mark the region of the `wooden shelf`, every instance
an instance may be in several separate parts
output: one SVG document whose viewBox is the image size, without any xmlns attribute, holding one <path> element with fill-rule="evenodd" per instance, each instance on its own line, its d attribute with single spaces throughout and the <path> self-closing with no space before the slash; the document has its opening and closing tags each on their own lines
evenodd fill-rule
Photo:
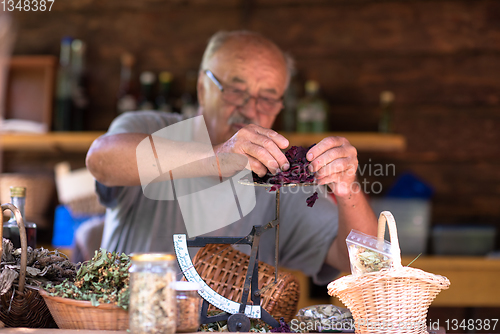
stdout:
<svg viewBox="0 0 500 334">
<path fill-rule="evenodd" d="M 52 132 L 45 134 L 26 134 L 10 133 L 0 134 L 0 148 L 5 151 L 27 151 L 50 152 L 86 152 L 94 140 L 104 132 Z M 406 146 L 406 142 L 404 137 L 400 135 L 371 133 L 349 132 L 342 133 L 338 132 L 330 132 L 332 133 L 316 134 L 288 133 L 282 133 L 285 137 L 289 139 L 291 145 L 302 146 L 309 146 L 320 141 L 327 136 L 341 136 L 346 138 L 360 151 L 404 151 Z"/>
<path fill-rule="evenodd" d="M 391 134 L 384 134 L 373 132 L 339 132 L 317 133 L 299 133 L 279 132 L 283 135 L 290 141 L 290 145 L 301 146 L 309 146 L 320 141 L 326 137 L 335 136 L 345 137 L 358 151 L 369 151 L 392 152 L 403 152 L 406 148 L 406 140 L 403 135 Z"/>
<path fill-rule="evenodd" d="M 8 133 L 0 134 L 0 149 L 4 151 L 26 151 L 49 152 L 80 152 L 84 153 L 87 152 L 90 146 L 95 139 L 105 132 L 52 132 L 45 134 L 40 134 Z"/>
</svg>

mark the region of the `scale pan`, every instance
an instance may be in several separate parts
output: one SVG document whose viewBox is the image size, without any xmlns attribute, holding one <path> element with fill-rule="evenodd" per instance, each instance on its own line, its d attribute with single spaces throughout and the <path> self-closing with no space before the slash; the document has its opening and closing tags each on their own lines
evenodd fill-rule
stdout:
<svg viewBox="0 0 500 334">
<path fill-rule="evenodd" d="M 237 182 L 243 185 L 252 186 L 272 187 L 273 186 L 279 185 L 280 184 L 261 183 L 253 182 L 248 180 L 242 179 L 241 179 Z M 280 186 L 284 187 L 288 187 L 307 186 L 315 186 L 318 184 L 313 182 L 311 183 L 295 183 L 283 184 Z"/>
</svg>

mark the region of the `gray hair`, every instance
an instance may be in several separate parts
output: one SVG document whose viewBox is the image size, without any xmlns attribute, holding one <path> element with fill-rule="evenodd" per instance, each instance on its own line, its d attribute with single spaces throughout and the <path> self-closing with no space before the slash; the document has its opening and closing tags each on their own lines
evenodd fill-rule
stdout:
<svg viewBox="0 0 500 334">
<path fill-rule="evenodd" d="M 288 53 L 284 52 L 274 43 L 270 40 L 258 33 L 244 30 L 240 30 L 236 31 L 220 31 L 216 33 L 210 38 L 207 46 L 204 52 L 202 60 L 200 67 L 200 71 L 206 70 L 207 63 L 220 48 L 230 39 L 234 37 L 243 36 L 253 37 L 255 40 L 260 42 L 261 44 L 270 49 L 274 48 L 281 53 L 285 61 L 287 73 L 286 87 L 288 87 L 291 77 L 295 72 L 295 63 L 293 57 Z"/>
</svg>

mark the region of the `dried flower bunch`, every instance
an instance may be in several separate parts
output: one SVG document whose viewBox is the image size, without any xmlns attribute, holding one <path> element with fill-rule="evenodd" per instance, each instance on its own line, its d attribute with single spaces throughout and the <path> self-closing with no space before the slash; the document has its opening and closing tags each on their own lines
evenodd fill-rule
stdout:
<svg viewBox="0 0 500 334">
<path fill-rule="evenodd" d="M 384 255 L 379 252 L 374 251 L 367 248 L 361 247 L 354 245 L 349 246 L 353 259 L 354 260 L 350 262 L 360 271 L 358 272 L 366 273 L 378 271 L 384 268 L 390 268 L 393 260 L 389 257 Z"/>
<path fill-rule="evenodd" d="M 274 191 L 280 188 L 282 185 L 287 184 L 314 183 L 314 174 L 309 171 L 308 167 L 310 163 L 306 158 L 306 154 L 313 145 L 308 148 L 293 146 L 285 153 L 285 155 L 290 164 L 290 168 L 286 171 L 280 171 L 275 175 L 269 172 L 265 176 L 261 177 L 254 173 L 252 173 L 254 182 L 262 184 L 274 184 L 269 191 Z M 314 194 L 306 199 L 307 206 L 312 207 L 317 199 L 319 194 L 316 191 Z"/>
<path fill-rule="evenodd" d="M 76 265 L 70 261 L 66 255 L 56 250 L 50 251 L 42 247 L 34 249 L 28 246 L 27 253 L 26 284 L 39 287 L 43 287 L 49 283 L 57 282 L 61 282 L 67 279 L 72 281 L 76 275 Z M 2 247 L 3 249 L 0 270 L 0 296 L 9 291 L 19 275 L 21 256 L 21 248 L 15 248 L 10 240 L 4 238 L 2 241 Z"/>
<path fill-rule="evenodd" d="M 104 249 L 96 251 L 94 257 L 89 261 L 83 263 L 78 270 L 74 283 L 67 280 L 60 284 L 53 286 L 47 286 L 46 290 L 53 296 L 55 296 L 80 300 L 91 301 L 93 306 L 97 306 L 101 303 L 107 303 L 114 304 L 128 311 L 129 303 L 129 268 L 131 263 L 129 257 L 123 253 L 108 252 Z"/>
</svg>

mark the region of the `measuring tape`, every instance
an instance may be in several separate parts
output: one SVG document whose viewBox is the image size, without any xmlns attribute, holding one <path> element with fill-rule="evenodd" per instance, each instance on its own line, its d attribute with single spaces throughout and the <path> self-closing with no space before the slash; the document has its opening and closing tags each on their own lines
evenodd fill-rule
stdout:
<svg viewBox="0 0 500 334">
<path fill-rule="evenodd" d="M 202 287 L 198 292 L 206 301 L 217 308 L 222 310 L 230 314 L 234 314 L 239 313 L 240 303 L 232 301 L 222 296 L 209 287 L 201 277 L 193 264 L 188 251 L 186 234 L 173 234 L 173 240 L 174 248 L 180 268 L 187 280 L 191 282 L 196 282 Z M 245 315 L 251 318 L 261 318 L 261 305 L 246 305 L 245 311 Z"/>
</svg>

